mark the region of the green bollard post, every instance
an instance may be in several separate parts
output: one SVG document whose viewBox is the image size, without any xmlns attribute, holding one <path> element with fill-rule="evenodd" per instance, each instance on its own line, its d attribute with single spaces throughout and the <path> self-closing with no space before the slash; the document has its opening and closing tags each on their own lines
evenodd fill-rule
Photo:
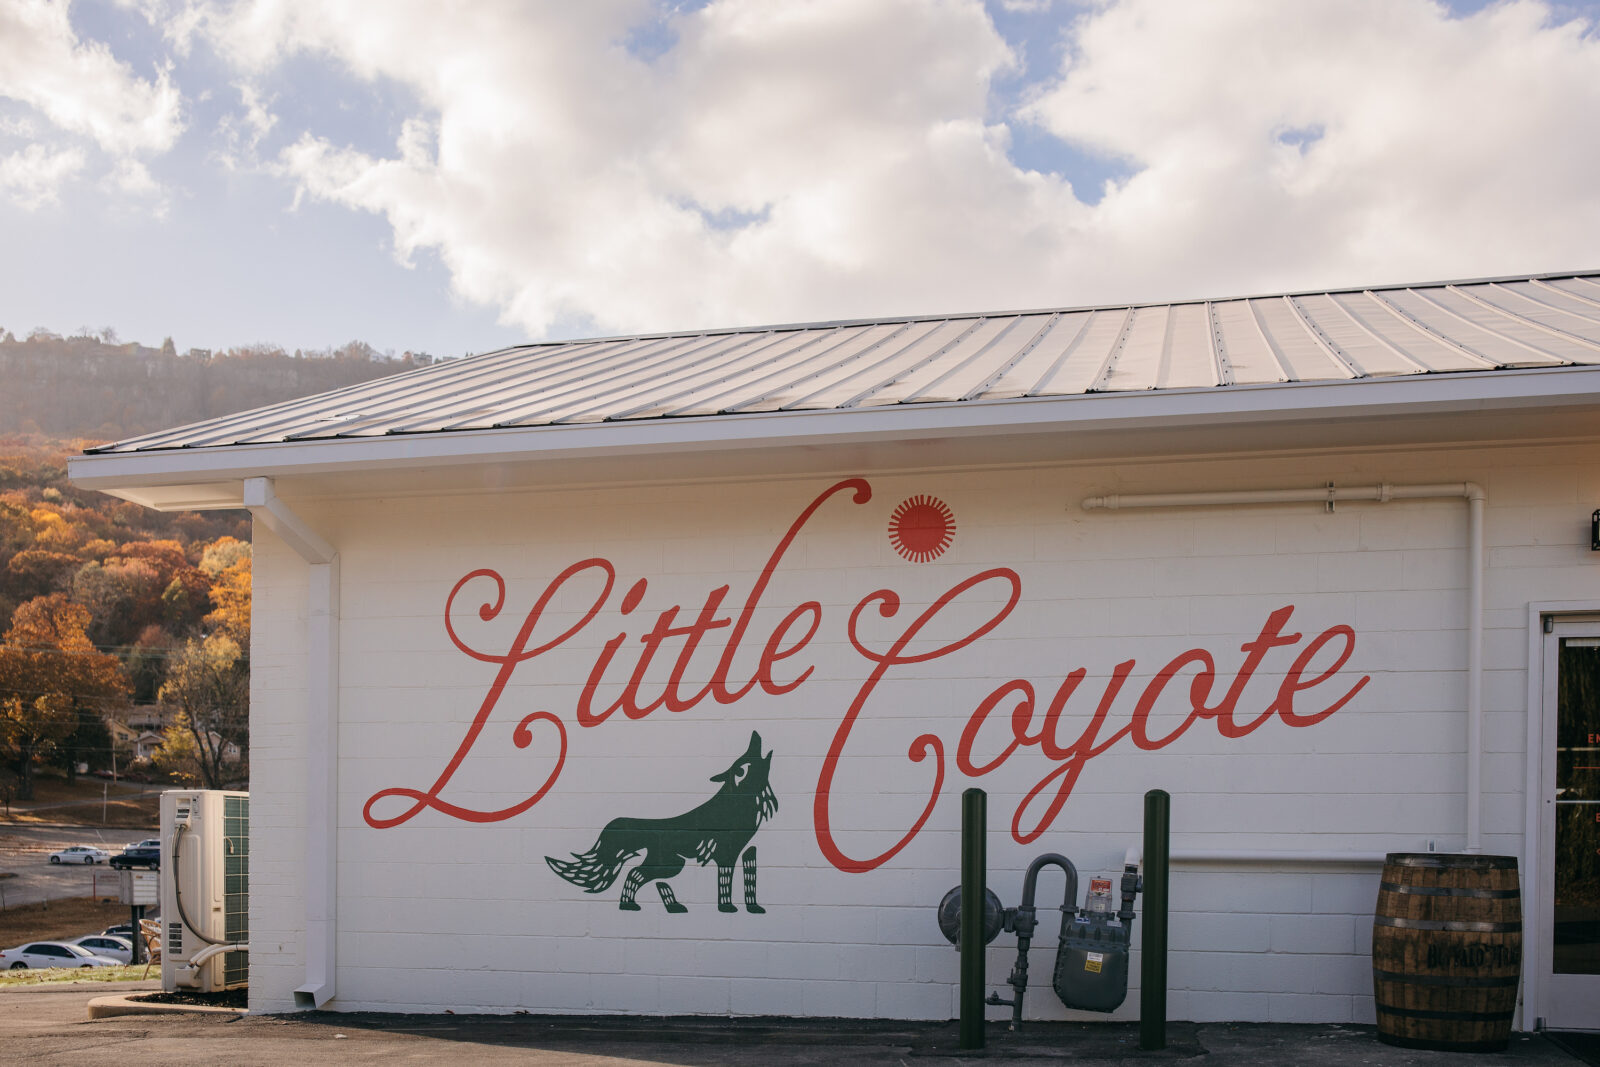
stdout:
<svg viewBox="0 0 1600 1067">
<path fill-rule="evenodd" d="M 1141 962 L 1140 1045 L 1141 1050 L 1157 1050 L 1166 1048 L 1168 915 L 1168 881 L 1170 850 L 1170 795 L 1165 791 L 1157 789 L 1145 793 L 1143 857 L 1144 861 L 1143 887 L 1145 908 Z"/>
<path fill-rule="evenodd" d="M 985 1044 L 984 1014 L 986 944 L 984 939 L 986 874 L 986 793 L 982 789 L 968 788 L 962 795 L 961 925 L 960 930 L 960 1024 L 959 1048 L 964 1049 L 982 1049 Z"/>
</svg>

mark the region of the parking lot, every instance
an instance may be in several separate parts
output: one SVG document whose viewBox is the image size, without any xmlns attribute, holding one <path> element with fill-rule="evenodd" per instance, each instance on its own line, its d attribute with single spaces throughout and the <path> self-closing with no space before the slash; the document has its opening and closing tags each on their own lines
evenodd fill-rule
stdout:
<svg viewBox="0 0 1600 1067">
<path fill-rule="evenodd" d="M 115 854 L 128 844 L 154 835 L 155 829 L 147 830 L 56 825 L 28 825 L 0 824 L 0 909 L 52 900 L 91 896 L 116 897 L 118 890 L 117 872 L 104 864 L 88 865 L 51 864 L 48 858 L 51 852 L 76 844 L 95 844 Z"/>
</svg>

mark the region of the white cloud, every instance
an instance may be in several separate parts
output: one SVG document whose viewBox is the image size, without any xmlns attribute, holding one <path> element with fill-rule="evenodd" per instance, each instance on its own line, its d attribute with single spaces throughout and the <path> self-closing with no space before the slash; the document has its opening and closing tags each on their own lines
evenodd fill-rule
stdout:
<svg viewBox="0 0 1600 1067">
<path fill-rule="evenodd" d="M 1138 172 L 1104 197 L 1088 235 L 1119 277 L 1136 270 L 1161 288 L 1216 292 L 1310 284 L 1390 281 L 1589 266 L 1600 243 L 1600 200 L 1591 193 L 1600 164 L 1600 43 L 1583 24 L 1549 25 L 1550 9 L 1530 0 L 1491 7 L 1469 18 L 1455 19 L 1423 0 L 1297 3 L 1245 0 L 1198 5 L 1164 0 L 1127 0 L 1084 18 L 1062 78 L 1039 97 L 1028 114 L 1060 137 L 1130 163 Z"/>
<path fill-rule="evenodd" d="M 62 131 L 85 136 L 113 157 L 129 157 L 137 153 L 163 152 L 171 148 L 183 129 L 180 94 L 165 70 L 152 81 L 139 78 L 128 65 L 117 60 L 104 43 L 79 41 L 69 21 L 69 4 L 41 0 L 9 0 L 0 7 L 0 95 L 30 105 Z"/>
<path fill-rule="evenodd" d="M 256 163 L 259 145 L 278 123 L 278 117 L 270 110 L 271 99 L 264 99 L 258 87 L 244 81 L 235 86 L 240 96 L 242 111 L 223 115 L 218 126 L 218 135 L 221 142 L 216 157 L 226 170 L 233 171 Z"/>
<path fill-rule="evenodd" d="M 1061 184 L 1020 172 L 1005 158 L 1005 129 L 985 123 L 990 79 L 1014 62 L 978 3 L 838 0 L 786 5 L 735 0 L 671 19 L 677 46 L 652 61 L 629 53 L 621 42 L 652 14 L 648 4 L 586 5 L 542 21 L 510 17 L 518 8 L 481 7 L 477 18 L 440 20 L 434 5 L 255 4 L 212 24 L 225 53 L 245 69 L 258 70 L 296 52 L 332 54 L 361 77 L 394 79 L 412 89 L 429 110 L 425 124 L 410 123 L 395 156 L 382 160 L 309 133 L 284 152 L 280 163 L 309 195 L 386 215 L 402 257 L 422 247 L 438 250 L 464 297 L 497 305 L 535 333 L 557 321 L 585 318 L 616 328 L 869 312 L 886 304 L 921 307 L 1006 299 L 1037 263 L 1016 253 L 1071 218 L 1076 207 Z"/>
<path fill-rule="evenodd" d="M 1215 0 L 1130 0 L 1086 8 L 1070 5 L 1069 65 L 1035 89 L 1024 115 L 995 117 L 991 82 L 1018 69 L 978 0 L 725 0 L 663 17 L 645 0 L 530 8 L 509 0 L 446 9 L 424 0 L 255 0 L 189 18 L 246 78 L 259 79 L 293 56 L 328 59 L 356 78 L 402 86 L 421 104 L 386 159 L 313 128 L 293 129 L 277 165 L 301 194 L 384 216 L 402 260 L 425 248 L 438 252 L 463 297 L 495 306 L 534 333 L 579 321 L 610 330 L 1109 301 L 1587 265 L 1600 241 L 1600 200 L 1590 193 L 1600 159 L 1600 46 L 1578 26 L 1546 25 L 1547 8 L 1527 0 L 1456 20 L 1427 0 Z M 1133 174 L 1096 197 L 1080 197 L 1062 177 L 1023 169 L 1010 159 L 1010 122 L 1033 122 L 1077 147 L 1126 161 Z M 664 43 L 632 53 L 629 33 L 649 24 Z"/>
<path fill-rule="evenodd" d="M 37 136 L 37 128 L 34 122 L 25 117 L 9 116 L 0 116 L 0 136 L 11 138 L 18 138 L 32 140 Z"/>
<path fill-rule="evenodd" d="M 117 162 L 109 176 L 109 186 L 125 194 L 145 197 L 159 195 L 160 187 L 143 163 L 133 159 L 124 159 Z"/>
<path fill-rule="evenodd" d="M 0 190 L 15 203 L 29 211 L 58 202 L 61 188 L 84 168 L 85 160 L 83 151 L 72 147 L 52 149 L 37 143 L 0 158 Z"/>
</svg>

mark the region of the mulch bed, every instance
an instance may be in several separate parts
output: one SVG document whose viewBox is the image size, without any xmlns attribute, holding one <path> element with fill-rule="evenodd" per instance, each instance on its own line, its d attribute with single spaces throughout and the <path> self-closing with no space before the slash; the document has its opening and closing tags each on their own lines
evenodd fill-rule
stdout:
<svg viewBox="0 0 1600 1067">
<path fill-rule="evenodd" d="M 164 992 L 130 995 L 128 999 L 146 1002 L 243 1009 L 247 1007 L 247 989 L 243 987 L 214 993 L 188 992 Z"/>
</svg>

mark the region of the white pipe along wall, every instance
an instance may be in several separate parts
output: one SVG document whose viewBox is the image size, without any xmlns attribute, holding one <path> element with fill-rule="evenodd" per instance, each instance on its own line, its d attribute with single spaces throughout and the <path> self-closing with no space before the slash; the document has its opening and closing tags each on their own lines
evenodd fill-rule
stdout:
<svg viewBox="0 0 1600 1067">
<path fill-rule="evenodd" d="M 1086 510 L 1114 510 L 1139 508 L 1219 507 L 1287 503 L 1323 503 L 1331 510 L 1337 501 L 1365 501 L 1381 503 L 1412 499 L 1465 499 L 1468 505 L 1467 708 L 1466 807 L 1466 853 L 1481 851 L 1482 749 L 1482 676 L 1485 489 L 1473 482 L 1396 485 L 1381 483 L 1375 486 L 1338 488 L 1331 483 L 1320 489 L 1230 490 L 1141 494 L 1111 494 L 1085 498 L 1080 505 Z M 1173 852 L 1173 859 L 1194 862 L 1266 862 L 1273 854 L 1260 852 L 1207 852 Z M 1280 861 L 1310 863 L 1370 863 L 1373 856 L 1365 853 L 1284 853 L 1276 855 Z"/>
<path fill-rule="evenodd" d="M 307 623 L 307 770 L 306 791 L 305 982 L 293 992 L 297 1008 L 322 1008 L 334 995 L 336 972 L 338 711 L 339 707 L 339 558 L 336 550 L 275 494 L 271 478 L 253 477 L 244 481 L 244 504 L 253 516 L 298 553 L 309 565 Z"/>
</svg>

